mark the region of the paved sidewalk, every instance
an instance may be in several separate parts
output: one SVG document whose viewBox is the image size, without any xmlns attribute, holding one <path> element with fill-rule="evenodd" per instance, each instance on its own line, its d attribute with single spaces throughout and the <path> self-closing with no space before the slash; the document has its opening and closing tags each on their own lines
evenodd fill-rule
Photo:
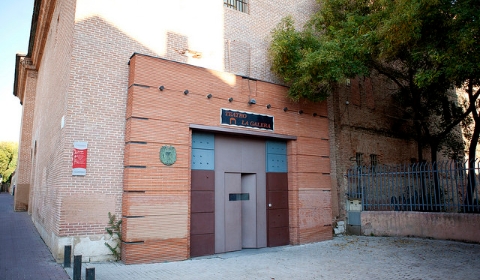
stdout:
<svg viewBox="0 0 480 280">
<path fill-rule="evenodd" d="M 26 279 L 31 280 L 66 279 L 70 279 L 61 265 L 56 263 L 48 248 L 40 237 L 30 217 L 27 212 L 13 212 L 13 197 L 7 193 L 0 193 L 0 280 L 15 280 Z"/>
<path fill-rule="evenodd" d="M 272 248 L 252 249 L 176 262 L 135 265 L 125 265 L 120 262 L 83 264 L 81 278 L 85 278 L 85 267 L 95 267 L 96 280 L 108 280 L 207 279 L 259 279 L 272 280 L 295 279 L 449 279 L 480 279 L 480 244 L 470 244 L 458 242 L 412 238 L 374 237 L 346 236 L 323 242 L 298 246 L 287 246 Z M 28 214 L 24 212 L 13 212 L 13 198 L 8 194 L 1 193 L 0 198 L 0 280 L 31 279 L 35 280 L 54 279 L 69 279 L 72 275 L 72 268 L 64 270 L 60 264 L 55 263 L 51 254 L 34 227 Z"/>
<path fill-rule="evenodd" d="M 334 240 L 305 245 L 246 250 L 177 262 L 153 264 L 131 265 L 127 266 L 121 263 L 104 263 L 88 264 L 88 267 L 95 267 L 96 280 L 106 280 L 133 279 L 137 280 L 172 279 L 261 279 L 269 280 L 298 279 L 450 279 L 480 279 L 480 244 L 470 244 L 458 242 L 412 238 L 367 237 L 348 236 L 334 238 Z M 86 264 L 84 264 L 82 274 L 83 278 Z M 69 274 L 72 275 L 72 270 L 68 269 Z"/>
</svg>

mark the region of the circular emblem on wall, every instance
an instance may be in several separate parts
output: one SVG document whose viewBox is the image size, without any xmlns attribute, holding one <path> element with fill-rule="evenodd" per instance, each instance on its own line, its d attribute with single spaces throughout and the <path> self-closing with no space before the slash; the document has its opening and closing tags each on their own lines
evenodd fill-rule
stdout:
<svg viewBox="0 0 480 280">
<path fill-rule="evenodd" d="M 160 159 L 162 163 L 168 166 L 173 165 L 176 161 L 176 149 L 172 146 L 162 146 L 162 147 L 160 150 Z"/>
</svg>

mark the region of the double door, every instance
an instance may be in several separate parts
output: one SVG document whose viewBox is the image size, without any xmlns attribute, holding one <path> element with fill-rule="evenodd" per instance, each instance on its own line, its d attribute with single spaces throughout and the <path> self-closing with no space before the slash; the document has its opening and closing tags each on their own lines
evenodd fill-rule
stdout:
<svg viewBox="0 0 480 280">
<path fill-rule="evenodd" d="M 265 161 L 265 142 L 260 140 L 244 139 L 236 139 L 227 137 L 217 136 L 215 140 L 215 253 L 219 253 L 240 250 L 244 248 L 257 248 L 266 247 L 267 243 L 266 210 L 266 184 Z"/>
</svg>

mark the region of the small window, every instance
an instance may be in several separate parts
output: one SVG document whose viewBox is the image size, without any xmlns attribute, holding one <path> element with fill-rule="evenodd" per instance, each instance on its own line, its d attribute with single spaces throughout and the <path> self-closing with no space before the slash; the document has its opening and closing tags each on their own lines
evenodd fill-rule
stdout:
<svg viewBox="0 0 480 280">
<path fill-rule="evenodd" d="M 224 0 L 224 6 L 229 8 L 237 10 L 241 12 L 248 13 L 248 0 Z"/>
<path fill-rule="evenodd" d="M 378 158 L 376 154 L 370 154 L 370 161 L 371 169 L 374 173 L 376 170 L 376 168 L 378 164 Z"/>
<path fill-rule="evenodd" d="M 363 164 L 363 153 L 356 153 L 356 158 L 355 156 L 356 161 L 356 165 L 358 166 L 362 166 Z"/>
<path fill-rule="evenodd" d="M 372 167 L 374 167 L 378 165 L 378 158 L 376 154 L 371 154 L 370 157 L 370 163 Z"/>
</svg>

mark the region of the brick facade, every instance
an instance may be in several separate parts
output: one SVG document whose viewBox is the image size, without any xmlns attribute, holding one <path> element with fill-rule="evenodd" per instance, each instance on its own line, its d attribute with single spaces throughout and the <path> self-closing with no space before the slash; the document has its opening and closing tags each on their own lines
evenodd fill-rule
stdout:
<svg viewBox="0 0 480 280">
<path fill-rule="evenodd" d="M 205 74 L 211 83 L 202 86 L 190 85 L 192 92 L 201 92 L 214 85 L 219 97 L 229 93 L 247 99 L 246 90 L 262 104 L 271 103 L 272 109 L 286 114 L 276 117 L 276 133 L 297 134 L 298 140 L 288 144 L 290 170 L 292 174 L 289 178 L 291 212 L 290 219 L 292 245 L 330 238 L 330 180 L 328 126 L 326 104 L 316 108 L 312 105 L 294 104 L 284 99 L 285 88 L 271 83 L 278 80 L 270 73 L 266 50 L 268 46 L 269 34 L 281 17 L 292 14 L 299 25 L 304 23 L 317 4 L 310 0 L 295 1 L 285 0 L 273 4 L 268 1 L 251 1 L 248 14 L 226 8 L 221 1 L 207 1 L 199 5 L 195 0 L 167 1 L 140 0 L 135 3 L 89 0 L 47 0 L 37 3 L 34 15 L 35 26 L 28 56 L 34 70 L 38 71 L 35 89 L 28 89 L 26 96 L 35 96 L 34 105 L 26 102 L 23 119 L 26 125 L 31 117 L 32 127 L 23 126 L 22 132 L 31 135 L 31 140 L 22 140 L 21 154 L 30 150 L 32 158 L 21 157 L 19 166 L 30 169 L 28 208 L 41 235 L 57 259 L 63 258 L 63 245 L 73 245 L 74 254 L 82 254 L 85 262 L 110 258 L 108 250 L 103 243 L 107 237 L 104 230 L 110 211 L 118 216 L 138 208 L 124 208 L 131 203 L 141 203 L 141 195 L 134 193 L 122 194 L 126 190 L 152 191 L 155 199 L 177 201 L 181 198 L 176 211 L 181 211 L 180 227 L 168 231 L 172 259 L 188 258 L 188 206 L 184 199 L 189 197 L 189 128 L 183 128 L 173 133 L 164 114 L 156 121 L 143 122 L 137 119 L 128 119 L 130 105 L 129 96 L 129 60 L 134 52 L 216 70 Z M 142 175 L 139 170 L 123 167 L 145 160 L 145 152 L 135 145 L 125 143 L 134 138 L 141 138 L 148 142 L 148 153 L 156 154 L 161 143 L 175 143 L 182 160 L 175 165 L 180 171 L 167 179 L 160 174 L 137 181 L 131 179 Z M 87 174 L 83 176 L 71 176 L 73 141 L 88 142 Z M 150 249 L 165 244 L 165 240 L 140 230 L 145 226 L 125 219 L 126 239 L 140 238 L 155 244 Z M 189 84 L 173 76 L 166 87 L 180 91 Z M 205 112 L 205 124 L 218 125 L 218 111 Z M 179 113 L 189 114 L 187 107 L 165 108 L 174 116 Z M 166 193 L 158 193 L 158 183 L 153 183 L 154 177 L 162 182 Z M 157 114 L 157 107 L 143 108 L 146 113 Z M 152 219 L 146 223 L 161 225 L 166 221 Z M 250 80 L 224 73 L 229 72 L 256 79 Z M 126 251 L 139 245 L 132 243 L 125 246 Z M 218 108 L 220 100 L 213 97 L 211 101 Z M 305 121 L 305 130 L 297 126 L 300 121 Z M 321 136 L 310 136 L 312 129 Z M 24 176 L 29 173 L 26 169 L 20 172 Z M 297 113 L 301 109 L 305 111 L 304 116 Z M 282 112 L 283 107 L 288 107 L 288 113 Z M 237 109 L 247 106 L 244 101 Z M 311 115 L 314 110 L 319 116 L 315 117 Z M 157 81 L 151 76 L 149 82 Z"/>
<path fill-rule="evenodd" d="M 331 238 L 330 170 L 328 140 L 328 124 L 326 103 L 314 104 L 294 104 L 286 98 L 286 87 L 260 81 L 247 79 L 227 73 L 218 72 L 138 54 L 132 57 L 130 64 L 130 81 L 127 110 L 124 186 L 123 211 L 123 227 L 126 232 L 123 258 L 126 263 L 147 262 L 184 259 L 189 257 L 189 229 L 191 134 L 190 126 L 194 124 L 221 128 L 219 116 L 221 108 L 272 115 L 275 120 L 275 133 L 296 136 L 297 140 L 288 142 L 290 234 L 290 244 L 298 244 L 312 242 Z M 163 165 L 159 159 L 159 151 L 162 145 L 171 145 L 177 148 L 177 162 L 171 166 Z M 256 105 L 248 105 L 249 96 L 256 98 Z M 237 133 L 248 132 L 248 129 L 239 129 Z M 157 88 L 164 85 L 163 92 Z M 190 91 L 186 96 L 184 90 Z M 205 96 L 212 94 L 210 99 Z M 227 100 L 233 98 L 232 103 Z M 265 106 L 271 104 L 270 109 Z"/>
<path fill-rule="evenodd" d="M 348 169 L 354 167 L 359 163 L 367 165 L 375 164 L 372 160 L 376 160 L 376 164 L 392 164 L 406 163 L 418 159 L 417 152 L 417 144 L 408 133 L 412 121 L 401 119 L 403 114 L 391 94 L 393 86 L 384 78 L 376 76 L 372 78 L 360 77 L 350 80 L 350 84 L 340 86 L 336 93 L 331 99 L 329 105 L 334 125 L 331 131 L 334 135 L 334 144 L 332 148 L 335 152 L 335 177 L 336 187 L 331 191 L 337 195 L 332 197 L 333 201 L 333 219 L 340 221 L 345 220 L 346 215 L 347 183 L 345 175 Z M 427 156 L 428 150 L 424 150 L 425 156 Z"/>
<path fill-rule="evenodd" d="M 32 192 L 30 192 L 31 164 L 31 157 L 32 153 L 31 146 L 33 121 L 34 117 L 35 99 L 37 72 L 31 65 L 31 60 L 22 56 L 17 56 L 20 66 L 18 76 L 21 77 L 23 82 L 17 88 L 21 93 L 19 97 L 23 106 L 21 130 L 19 148 L 19 154 L 17 168 L 14 177 L 12 181 L 17 195 L 14 198 L 14 207 L 15 211 L 32 211 L 28 207 Z"/>
<path fill-rule="evenodd" d="M 124 238 L 123 257 L 127 263 L 151 262 L 189 258 L 191 158 L 191 124 L 219 127 L 219 108 L 226 108 L 275 116 L 275 133 L 298 137 L 288 143 L 289 238 L 292 245 L 332 238 L 332 224 L 346 218 L 346 171 L 360 161 L 369 165 L 373 159 L 379 164 L 404 163 L 418 157 L 416 144 L 407 133 L 408 121 L 401 118 L 388 82 L 380 77 L 351 79 L 324 103 L 314 104 L 303 102 L 293 103 L 285 97 L 286 89 L 271 72 L 267 54 L 271 31 L 285 15 L 293 15 L 299 28 L 319 6 L 312 0 L 249 1 L 249 12 L 245 13 L 224 7 L 221 0 L 200 2 L 193 0 L 164 1 L 138 0 L 133 4 L 127 1 L 97 0 L 43 0 L 36 3 L 30 48 L 23 64 L 17 63 L 16 94 L 24 105 L 18 169 L 14 179 L 17 184 L 16 210 L 29 210 L 41 235 L 59 261 L 63 256 L 63 245 L 74 245 L 74 254 L 82 254 L 85 262 L 112 258 L 103 242 L 108 238 L 104 229 L 110 212 L 123 217 Z M 87 175 L 72 177 L 72 150 L 74 141 L 88 142 Z M 175 145 L 179 161 L 168 167 L 159 162 L 158 151 L 164 145 Z M 247 105 L 248 98 L 256 98 L 257 105 Z M 163 92 L 158 89 L 161 84 L 166 88 Z M 238 128 L 241 133 L 250 130 Z"/>
</svg>

